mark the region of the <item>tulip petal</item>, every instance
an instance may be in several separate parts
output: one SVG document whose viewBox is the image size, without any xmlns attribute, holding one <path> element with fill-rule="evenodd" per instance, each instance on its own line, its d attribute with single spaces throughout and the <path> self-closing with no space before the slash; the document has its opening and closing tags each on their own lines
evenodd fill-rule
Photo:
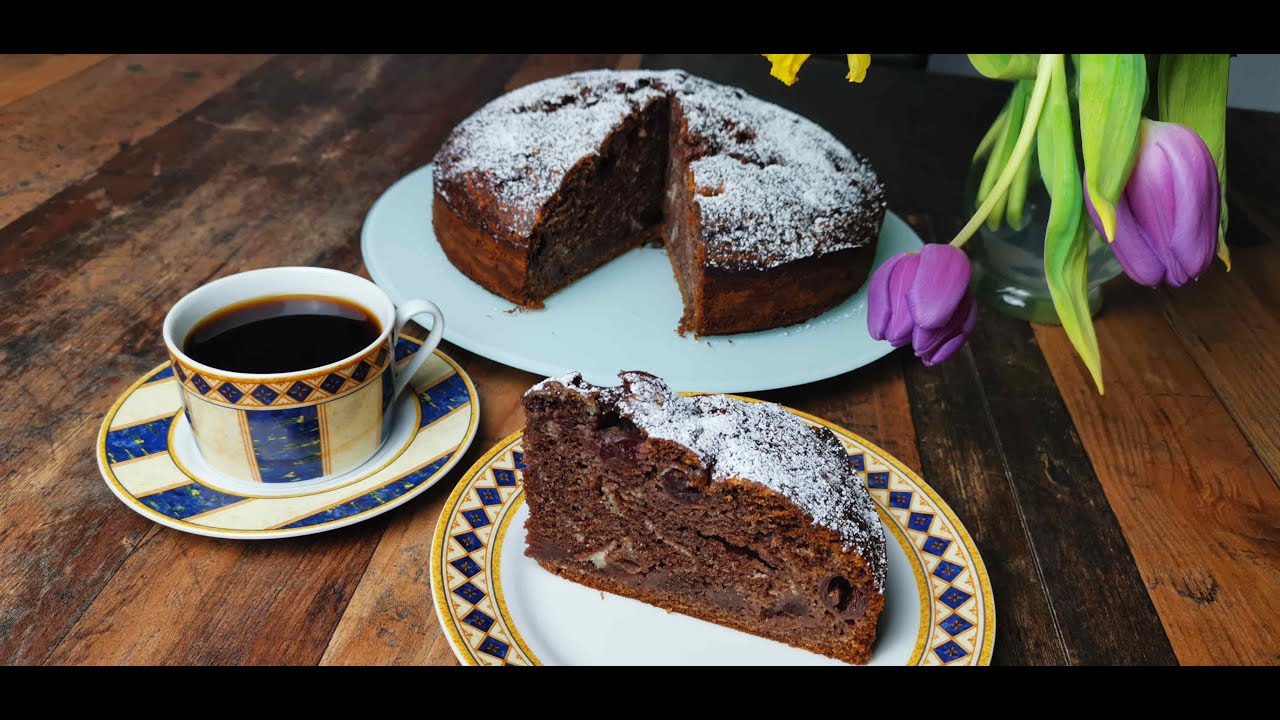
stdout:
<svg viewBox="0 0 1280 720">
<path fill-rule="evenodd" d="M 907 299 L 912 317 L 916 325 L 926 328 L 940 328 L 950 320 L 967 293 L 971 276 L 971 268 L 968 258 L 962 250 L 947 244 L 928 244 L 920 252 L 919 271 L 907 294 Z"/>
<path fill-rule="evenodd" d="M 1123 198 L 1128 207 L 1131 222 L 1125 231 L 1118 230 L 1118 240 L 1127 247 L 1114 248 L 1126 271 L 1135 281 L 1152 286 L 1164 282 L 1176 288 L 1201 275 L 1210 264 L 1217 243 L 1220 197 L 1217 172 L 1208 148 L 1193 130 L 1174 124 L 1143 120 L 1143 146 Z"/>
<path fill-rule="evenodd" d="M 1163 153 L 1175 178 L 1171 230 L 1167 246 L 1160 249 L 1165 253 L 1166 281 L 1170 286 L 1178 287 L 1199 276 L 1210 266 L 1217 243 L 1220 196 L 1217 171 L 1208 147 L 1193 129 L 1178 127 L 1180 132 L 1166 132 L 1156 136 L 1155 144 Z"/>
<path fill-rule="evenodd" d="M 969 332 L 956 335 L 936 349 L 924 355 L 917 353 L 923 364 L 930 367 L 947 360 L 966 342 Z M 968 316 L 976 322 L 977 307 L 974 303 Z M 974 322 L 965 322 L 971 328 Z"/>
<path fill-rule="evenodd" d="M 1214 159 L 1220 187 L 1219 222 L 1217 252 L 1229 271 L 1231 267 L 1230 251 L 1224 241 L 1228 220 L 1224 194 L 1226 182 L 1225 131 L 1230 59 L 1229 54 L 1191 54 L 1161 53 L 1158 77 L 1158 101 L 1160 121 L 1177 123 L 1195 131 L 1205 143 Z"/>
<path fill-rule="evenodd" d="M 966 294 L 953 316 L 943 328 L 933 329 L 917 327 L 913 334 L 912 342 L 916 356 L 922 359 L 926 365 L 932 365 L 947 359 L 963 344 L 976 325 L 977 313 L 977 305 L 971 292 Z"/>
<path fill-rule="evenodd" d="M 889 281 L 894 268 L 906 257 L 907 253 L 901 253 L 891 257 L 879 266 L 873 273 L 868 286 L 868 330 L 871 337 L 877 340 L 884 340 L 889 326 L 892 309 L 892 302 L 889 292 Z"/>
<path fill-rule="evenodd" d="M 1130 202 L 1130 196 L 1127 191 L 1117 205 L 1117 238 L 1109 246 L 1128 277 L 1138 284 L 1150 287 L 1156 287 L 1165 279 L 1165 265 L 1153 249 L 1151 240 L 1135 218 Z"/>
<path fill-rule="evenodd" d="M 1144 135 L 1143 148 L 1136 163 L 1125 193 L 1136 222 L 1150 238 L 1153 250 L 1166 242 L 1173 232 L 1174 208 L 1176 202 L 1175 185 L 1177 181 L 1168 155 L 1156 141 L 1160 131 L 1149 128 Z"/>
<path fill-rule="evenodd" d="M 967 337 L 963 335 L 957 335 L 949 340 L 938 349 L 927 354 L 916 353 L 926 367 L 932 367 L 950 358 L 966 341 Z"/>
<path fill-rule="evenodd" d="M 915 282 L 920 266 L 920 254 L 908 253 L 892 270 L 889 277 L 888 292 L 891 302 L 890 319 L 885 331 L 885 338 L 895 347 L 902 347 L 910 342 L 915 325 L 909 305 L 908 295 Z"/>
<path fill-rule="evenodd" d="M 966 337 L 971 334 L 976 327 L 978 312 L 978 306 L 976 301 L 971 294 L 968 298 L 968 309 L 965 314 L 965 318 L 961 328 L 962 332 Z"/>
</svg>

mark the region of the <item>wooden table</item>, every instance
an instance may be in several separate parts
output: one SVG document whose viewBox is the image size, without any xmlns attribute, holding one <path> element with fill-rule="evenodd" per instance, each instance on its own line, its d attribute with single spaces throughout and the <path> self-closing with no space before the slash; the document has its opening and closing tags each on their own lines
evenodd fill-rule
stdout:
<svg viewBox="0 0 1280 720">
<path fill-rule="evenodd" d="M 430 602 L 427 569 L 431 533 L 444 497 L 473 459 L 524 422 L 516 399 L 537 377 L 447 346 L 477 382 L 483 410 L 479 437 L 449 478 L 399 510 L 348 528 L 291 541 L 216 541 L 159 527 L 119 504 L 99 477 L 92 445 L 104 413 L 138 375 L 163 360 L 160 320 L 174 300 L 212 278 L 263 266 L 302 264 L 362 271 L 358 231 L 373 200 L 400 176 L 428 161 L 454 124 L 504 90 L 583 67 L 680 67 L 736 85 L 809 115 L 871 159 L 889 188 L 890 205 L 930 240 L 945 240 L 962 224 L 961 184 L 971 151 L 1005 96 L 1000 84 L 874 66 L 863 85 L 849 86 L 837 66 L 812 63 L 792 89 L 775 82 L 759 57 L 630 56 L 242 57 L 70 56 L 0 58 L 0 375 L 8 385 L 0 411 L 0 659 L 8 663 L 454 663 Z M 963 354 L 931 370 L 904 351 L 843 377 L 760 395 L 827 418 L 869 438 L 922 472 L 972 532 L 991 572 L 999 623 L 994 662 L 1010 664 L 1279 663 L 1280 655 L 1280 207 L 1280 116 L 1232 111 L 1228 130 L 1234 243 L 1234 272 L 1216 266 L 1197 284 L 1171 293 L 1115 282 L 1097 324 L 1107 380 L 1107 396 L 1098 397 L 1060 328 L 1030 325 L 986 310 Z"/>
</svg>

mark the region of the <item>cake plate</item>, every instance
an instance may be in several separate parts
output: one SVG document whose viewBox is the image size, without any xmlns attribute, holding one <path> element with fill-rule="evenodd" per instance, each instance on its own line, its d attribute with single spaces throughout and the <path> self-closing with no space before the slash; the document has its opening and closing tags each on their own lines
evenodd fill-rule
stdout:
<svg viewBox="0 0 1280 720">
<path fill-rule="evenodd" d="M 429 569 L 436 609 L 446 636 L 460 662 L 470 665 L 842 665 L 840 661 L 573 583 L 547 571 L 525 555 L 524 523 L 529 514 L 522 491 L 523 451 L 519 432 L 499 442 L 470 469 L 447 499 L 435 532 Z M 870 665 L 989 665 L 996 625 L 992 591 L 983 560 L 967 531 L 948 506 L 926 482 L 881 449 L 843 428 L 802 412 L 790 410 L 808 424 L 830 428 L 840 440 L 869 489 L 885 527 L 888 549 L 886 600 Z"/>
<path fill-rule="evenodd" d="M 894 350 L 887 342 L 873 340 L 867 333 L 866 286 L 834 309 L 802 324 L 760 332 L 699 338 L 675 332 L 682 313 L 681 298 L 664 249 L 647 247 L 631 250 L 547 299 L 542 310 L 525 310 L 475 284 L 448 261 L 434 235 L 431 222 L 432 166 L 428 165 L 407 175 L 389 188 L 371 207 L 362 230 L 362 254 L 371 277 L 398 304 L 412 297 L 428 297 L 450 318 L 444 336 L 448 341 L 490 359 L 547 377 L 578 369 L 590 383 L 611 384 L 620 370 L 643 370 L 664 378 L 674 389 L 709 392 L 752 392 L 807 383 L 845 373 L 870 363 Z M 879 237 L 875 265 L 902 251 L 918 250 L 923 242 L 906 223 L 888 211 Z"/>
</svg>

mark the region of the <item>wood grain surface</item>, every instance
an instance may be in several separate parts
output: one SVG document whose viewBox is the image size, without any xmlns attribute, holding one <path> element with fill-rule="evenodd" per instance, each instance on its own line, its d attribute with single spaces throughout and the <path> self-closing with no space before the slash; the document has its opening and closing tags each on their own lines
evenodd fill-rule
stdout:
<svg viewBox="0 0 1280 720">
<path fill-rule="evenodd" d="M 496 441 L 523 426 L 518 397 L 537 377 L 444 344 L 477 385 L 483 412 L 475 443 L 445 480 L 394 512 L 326 534 L 269 542 L 218 541 L 161 528 L 119 504 L 99 477 L 92 445 L 104 413 L 138 375 L 163 360 L 160 322 L 174 300 L 210 279 L 257 267 L 292 264 L 329 266 L 363 274 L 357 235 L 368 207 L 393 181 L 428 161 L 455 123 L 501 92 L 586 67 L 679 67 L 741 88 L 810 116 L 871 160 L 889 188 L 889 204 L 928 240 L 944 240 L 962 224 L 961 184 L 972 149 L 1005 96 L 1001 84 L 874 66 L 863 84 L 850 87 L 837 64 L 813 60 L 793 88 L 775 82 L 758 56 L 611 55 L 307 56 L 0 56 L 0 370 L 10 383 L 0 424 L 0 663 L 20 664 L 455 664 L 429 598 L 429 543 L 442 502 L 464 471 Z M 920 471 L 968 526 L 991 572 L 999 624 L 993 661 L 1004 664 L 1280 664 L 1280 201 L 1280 116 L 1232 110 L 1229 124 L 1235 269 L 1216 267 L 1199 282 L 1178 291 L 1140 289 L 1122 279 L 1109 284 L 1098 326 L 1108 393 L 1100 398 L 1059 327 L 1029 325 L 986 310 L 967 348 L 949 363 L 927 369 L 903 351 L 842 377 L 758 395 L 821 416 L 861 434 Z"/>
</svg>

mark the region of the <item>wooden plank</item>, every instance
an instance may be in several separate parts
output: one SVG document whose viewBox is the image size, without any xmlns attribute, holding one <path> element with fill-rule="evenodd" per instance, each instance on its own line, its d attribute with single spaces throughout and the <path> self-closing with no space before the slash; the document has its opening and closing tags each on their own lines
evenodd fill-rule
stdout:
<svg viewBox="0 0 1280 720">
<path fill-rule="evenodd" d="M 1275 624 L 1280 606 L 1280 491 L 1192 358 L 1186 352 L 1150 290 L 1121 281 L 1107 286 L 1106 307 L 1096 323 L 1107 381 L 1105 397 L 1099 397 L 1061 328 L 1036 325 L 1035 333 L 1111 507 L 1115 513 L 1178 659 L 1185 664 L 1272 664 L 1280 662 L 1280 633 Z M 1126 612 L 1101 621 L 1109 623 L 1130 622 Z"/>
<path fill-rule="evenodd" d="M 28 96 L 92 66 L 111 56 L 105 55 L 66 54 L 62 55 L 0 55 L 0 108 Z"/>
<path fill-rule="evenodd" d="M 0 657 L 9 662 L 42 662 L 59 642 L 58 662 L 237 662 L 270 657 L 269 646 L 192 643 L 185 610 L 172 605 L 132 602 L 140 584 L 157 585 L 153 598 L 165 598 L 166 568 L 206 554 L 209 565 L 172 579 L 173 597 L 207 597 L 212 604 L 257 600 L 273 627 L 287 627 L 296 637 L 289 661 L 317 662 L 348 596 L 344 589 L 323 613 L 301 598 L 332 597 L 334 583 L 361 573 L 377 541 L 377 529 L 335 532 L 333 543 L 320 543 L 306 575 L 291 576 L 283 559 L 274 575 L 259 571 L 253 543 L 225 543 L 226 550 L 209 551 L 210 541 L 165 530 L 161 542 L 140 542 L 150 524 L 119 504 L 99 480 L 92 446 L 103 412 L 140 372 L 163 358 L 158 326 L 175 299 L 210 278 L 260 266 L 322 263 L 354 269 L 358 265 L 357 232 L 368 205 L 395 179 L 427 160 L 453 123 L 499 89 L 515 68 L 511 60 L 472 57 L 281 58 L 109 160 L 98 172 L 0 230 L 0 301 L 13 310 L 0 318 L 0 370 L 24 378 L 22 391 L 0 416 L 7 431 L 0 441 L 5 477 L 0 514 L 6 545 L 20 550 L 0 556 L 4 587 Z M 142 626 L 155 627 L 155 639 L 130 639 Z M 292 599 L 274 606 L 263 598 Z"/>
<path fill-rule="evenodd" d="M 314 664 L 348 600 L 347 591 L 363 572 L 385 524 L 380 518 L 337 532 L 292 540 L 253 542 L 200 538 L 162 529 L 130 557 L 47 662 L 51 664 Z"/>
<path fill-rule="evenodd" d="M 919 439 L 920 473 L 953 509 L 972 536 L 986 564 L 993 589 L 998 627 L 992 663 L 1007 665 L 1050 665 L 1066 663 L 1069 659 L 1041 572 L 1039 559 L 1034 554 L 1005 463 L 998 453 L 999 440 L 990 418 L 970 353 L 966 351 L 949 361 L 933 368 L 924 368 L 907 352 L 897 354 L 905 368 L 912 415 Z"/>
<path fill-rule="evenodd" d="M 461 471 L 471 466 L 464 461 L 445 479 L 414 502 L 416 511 L 393 514 L 366 571 L 355 587 L 351 600 L 320 661 L 324 665 L 415 665 L 458 664 L 441 630 L 432 599 L 429 575 L 432 534 L 438 516 Z"/>
<path fill-rule="evenodd" d="M 1271 475 L 1280 484 L 1280 401 L 1275 388 L 1280 384 L 1280 283 L 1280 206 L 1273 195 L 1280 172 L 1268 153 L 1256 152 L 1259 147 L 1275 147 L 1280 140 L 1280 115 L 1232 109 L 1228 114 L 1229 199 L 1232 212 L 1228 241 L 1232 243 L 1233 270 L 1227 274 L 1216 260 L 1210 272 L 1189 287 L 1160 296 L 1175 331 Z"/>
<path fill-rule="evenodd" d="M 1070 664 L 1176 665 L 1176 658 L 1114 515 L 1028 323 L 985 309 L 978 327 L 968 343 L 979 391 L 996 443 L 989 457 L 1002 463 L 1018 517 L 1034 552 L 1034 575 L 1042 584 L 1051 614 Z M 952 421 L 970 430 L 974 422 L 958 417 Z M 1124 622 L 1098 622 L 1098 618 L 1124 618 Z"/>
<path fill-rule="evenodd" d="M 1280 277 L 1280 245 L 1274 242 L 1233 249 L 1234 271 L 1228 274 L 1218 262 L 1199 281 L 1183 288 L 1152 293 L 1164 307 L 1172 328 L 1275 481 L 1280 482 L 1280 291 L 1275 280 Z"/>
<path fill-rule="evenodd" d="M 111 157 L 179 117 L 262 64 L 265 55 L 170 56 L 114 55 L 41 90 L 6 105 L 0 101 L 0 178 L 0 226 L 13 221 L 74 182 L 89 176 Z M 157 157 L 157 172 L 167 158 Z"/>
<path fill-rule="evenodd" d="M 435 488 L 423 494 L 423 511 L 396 515 L 354 593 L 351 602 L 322 659 L 322 664 L 456 664 L 454 656 L 440 629 L 432 602 L 428 574 L 431 539 L 444 499 L 470 466 L 500 439 L 523 427 L 524 420 L 519 401 L 524 391 L 537 381 L 538 377 L 446 344 L 446 351 L 467 369 L 480 392 L 480 425 L 473 445 L 452 472 Z M 529 57 L 503 86 L 508 90 L 547 78 L 579 70 L 608 66 L 617 60 L 611 56 L 538 55 Z"/>
</svg>

